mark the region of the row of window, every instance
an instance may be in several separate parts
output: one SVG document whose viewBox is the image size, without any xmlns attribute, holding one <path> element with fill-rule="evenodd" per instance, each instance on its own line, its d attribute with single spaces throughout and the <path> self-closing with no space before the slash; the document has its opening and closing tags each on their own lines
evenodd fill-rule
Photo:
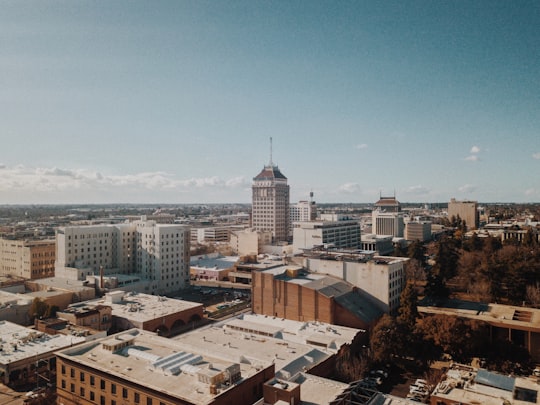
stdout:
<svg viewBox="0 0 540 405">
<path fill-rule="evenodd" d="M 121 387 L 121 398 L 125 400 L 131 400 L 136 404 L 140 404 L 142 395 L 136 391 L 132 391 L 125 387 Z M 87 398 L 92 401 L 96 401 L 96 395 L 94 391 L 86 389 L 88 388 L 80 385 L 78 395 L 84 398 Z M 120 388 L 114 383 L 109 383 L 109 392 L 115 396 L 120 394 Z M 111 399 L 109 404 L 106 403 L 106 398 L 104 395 L 100 395 L 99 402 L 100 405 L 116 405 L 116 399 Z M 156 402 L 150 397 L 146 397 L 146 405 L 167 405 L 163 402 Z M 96 377 L 93 375 L 89 375 L 89 383 L 91 387 L 96 387 Z M 99 389 L 105 391 L 107 387 L 107 383 L 104 379 L 100 379 L 100 384 Z M 79 380 L 81 383 L 85 383 L 86 377 L 85 372 L 79 371 Z M 70 383 L 70 392 L 76 394 L 76 388 L 74 383 Z M 65 379 L 61 379 L 61 386 L 63 389 L 67 389 L 67 383 Z M 74 368 L 70 368 L 70 377 L 74 379 L 76 373 Z M 61 365 L 62 374 L 66 375 L 66 369 L 65 365 Z M 87 396 L 87 392 L 88 390 L 88 398 Z"/>
</svg>

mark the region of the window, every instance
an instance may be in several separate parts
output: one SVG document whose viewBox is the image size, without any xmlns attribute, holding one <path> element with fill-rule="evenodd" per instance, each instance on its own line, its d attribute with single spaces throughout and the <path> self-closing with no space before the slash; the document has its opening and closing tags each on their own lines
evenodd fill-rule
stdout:
<svg viewBox="0 0 540 405">
<path fill-rule="evenodd" d="M 80 381 L 83 382 L 85 381 L 85 376 L 84 372 L 80 372 Z"/>
<path fill-rule="evenodd" d="M 105 398 L 102 394 L 100 397 L 100 405 L 105 405 Z"/>
<path fill-rule="evenodd" d="M 95 399 L 95 395 L 93 391 L 90 391 L 90 400 L 94 401 Z"/>
<path fill-rule="evenodd" d="M 135 394 L 134 392 L 134 402 L 136 403 L 140 403 L 140 394 L 136 392 Z"/>
<path fill-rule="evenodd" d="M 122 397 L 124 398 L 128 398 L 128 392 L 127 388 L 122 388 Z"/>
<path fill-rule="evenodd" d="M 103 391 L 105 388 L 105 380 L 101 379 L 100 383 L 100 387 Z"/>
<path fill-rule="evenodd" d="M 66 369 L 64 364 L 62 364 L 61 367 L 61 372 L 64 376 L 66 373 Z"/>
<path fill-rule="evenodd" d="M 66 387 L 66 382 L 65 380 L 61 380 L 61 386 L 64 390 Z"/>
<path fill-rule="evenodd" d="M 70 370 L 70 376 L 71 378 L 75 378 L 75 371 L 72 367 Z"/>
<path fill-rule="evenodd" d="M 146 404 L 148 405 L 152 405 L 152 398 L 148 397 L 147 398 Z"/>
<path fill-rule="evenodd" d="M 112 394 L 116 394 L 116 384 L 111 384 L 111 392 Z"/>
<path fill-rule="evenodd" d="M 84 387 L 80 387 L 80 395 L 81 397 L 85 397 L 85 389 Z"/>
<path fill-rule="evenodd" d="M 75 386 L 72 382 L 72 384 L 70 384 L 70 392 L 74 393 L 75 391 Z"/>
<path fill-rule="evenodd" d="M 95 385 L 95 378 L 92 374 L 90 377 L 90 385 L 93 386 Z"/>
</svg>

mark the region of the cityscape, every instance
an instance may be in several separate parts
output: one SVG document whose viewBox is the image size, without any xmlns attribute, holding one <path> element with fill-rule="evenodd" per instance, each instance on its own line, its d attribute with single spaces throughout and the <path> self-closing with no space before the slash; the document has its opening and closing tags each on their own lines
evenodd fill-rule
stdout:
<svg viewBox="0 0 540 405">
<path fill-rule="evenodd" d="M 0 65 L 3 79 L 0 166 L 0 405 L 210 405 L 405 405 L 415 403 L 435 405 L 540 405 L 540 128 L 539 71 L 540 5 L 531 1 L 426 2 L 241 2 L 118 2 L 110 3 L 6 2 L 0 5 L 0 26 L 5 38 Z"/>
</svg>

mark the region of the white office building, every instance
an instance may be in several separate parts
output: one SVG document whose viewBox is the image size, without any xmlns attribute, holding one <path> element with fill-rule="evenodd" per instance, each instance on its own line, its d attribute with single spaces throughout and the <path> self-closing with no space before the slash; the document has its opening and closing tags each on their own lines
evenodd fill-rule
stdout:
<svg viewBox="0 0 540 405">
<path fill-rule="evenodd" d="M 336 221 L 321 221 L 295 222 L 293 225 L 293 252 L 298 252 L 304 249 L 310 249 L 315 246 L 326 245 L 331 245 L 337 248 L 360 249 L 361 245 L 361 236 L 360 225 L 357 220 L 338 220 Z"/>
<path fill-rule="evenodd" d="M 189 260 L 190 228 L 183 225 L 159 224 L 154 221 L 143 220 L 123 224 L 105 225 L 73 226 L 59 228 L 57 232 L 57 251 L 55 267 L 59 274 L 68 274 L 72 270 L 80 274 L 79 278 L 98 274 L 102 268 L 104 274 L 136 274 L 149 282 L 148 293 L 161 294 L 179 290 L 189 283 Z"/>
</svg>

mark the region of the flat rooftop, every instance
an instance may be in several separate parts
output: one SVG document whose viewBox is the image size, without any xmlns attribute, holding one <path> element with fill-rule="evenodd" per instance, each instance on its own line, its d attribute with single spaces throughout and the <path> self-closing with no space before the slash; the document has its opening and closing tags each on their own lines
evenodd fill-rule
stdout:
<svg viewBox="0 0 540 405">
<path fill-rule="evenodd" d="M 228 359 L 233 362 L 247 362 L 253 364 L 261 364 L 274 363 L 277 377 L 287 380 L 303 370 L 307 370 L 336 353 L 342 345 L 351 343 L 358 333 L 364 333 L 361 330 L 316 322 L 300 322 L 251 314 L 245 314 L 238 317 L 190 332 L 181 335 L 173 339 L 177 340 L 199 351 L 210 353 L 220 352 Z"/>
<path fill-rule="evenodd" d="M 449 300 L 439 306 L 429 306 L 425 302 L 421 302 L 418 307 L 419 312 L 429 314 L 441 314 L 455 316 L 482 321 L 504 327 L 510 327 L 538 332 L 540 332 L 540 309 L 508 305 L 496 304 L 485 304 L 474 302 L 455 300 Z"/>
<path fill-rule="evenodd" d="M 475 369 L 469 366 L 453 365 L 448 371 L 445 379 L 438 384 L 431 395 L 438 397 L 457 403 L 475 403 L 487 405 L 500 405 L 507 402 L 516 405 L 523 405 L 540 404 L 540 397 L 538 394 L 539 386 L 537 382 L 527 378 L 511 377 L 495 373 L 482 369 Z"/>
<path fill-rule="evenodd" d="M 98 305 L 110 306 L 112 309 L 112 315 L 128 319 L 137 322 L 146 322 L 154 319 L 157 317 L 175 314 L 190 309 L 198 307 L 202 307 L 202 304 L 194 302 L 146 294 L 130 292 L 115 292 L 123 297 L 117 302 L 112 301 L 110 294 L 101 299 L 88 301 L 80 304 L 72 305 L 67 309 L 71 311 L 86 311 Z"/>
<path fill-rule="evenodd" d="M 190 263 L 191 268 L 203 269 L 224 270 L 232 268 L 237 261 L 239 260 L 239 256 L 234 256 L 220 257 L 214 258 L 203 256 L 192 256 Z"/>
<path fill-rule="evenodd" d="M 27 359 L 34 361 L 41 356 L 47 353 L 68 347 L 74 344 L 83 343 L 85 339 L 81 337 L 58 335 L 51 335 L 33 330 L 7 321 L 0 321 L 0 347 L 2 347 L 0 354 L 0 365 L 5 365 Z"/>
<path fill-rule="evenodd" d="M 58 352 L 57 355 L 91 368 L 125 379 L 140 385 L 192 403 L 203 404 L 210 404 L 215 397 L 228 388 L 226 385 L 218 385 L 217 394 L 210 393 L 210 380 L 219 380 L 227 370 L 238 369 L 242 379 L 250 378 L 261 370 L 261 364 L 253 364 L 246 361 L 236 362 L 223 355 L 226 351 L 222 345 L 216 350 L 204 350 L 187 342 L 159 337 L 153 333 L 134 329 L 102 339 Z M 263 367 L 272 365 L 268 362 Z"/>
</svg>

